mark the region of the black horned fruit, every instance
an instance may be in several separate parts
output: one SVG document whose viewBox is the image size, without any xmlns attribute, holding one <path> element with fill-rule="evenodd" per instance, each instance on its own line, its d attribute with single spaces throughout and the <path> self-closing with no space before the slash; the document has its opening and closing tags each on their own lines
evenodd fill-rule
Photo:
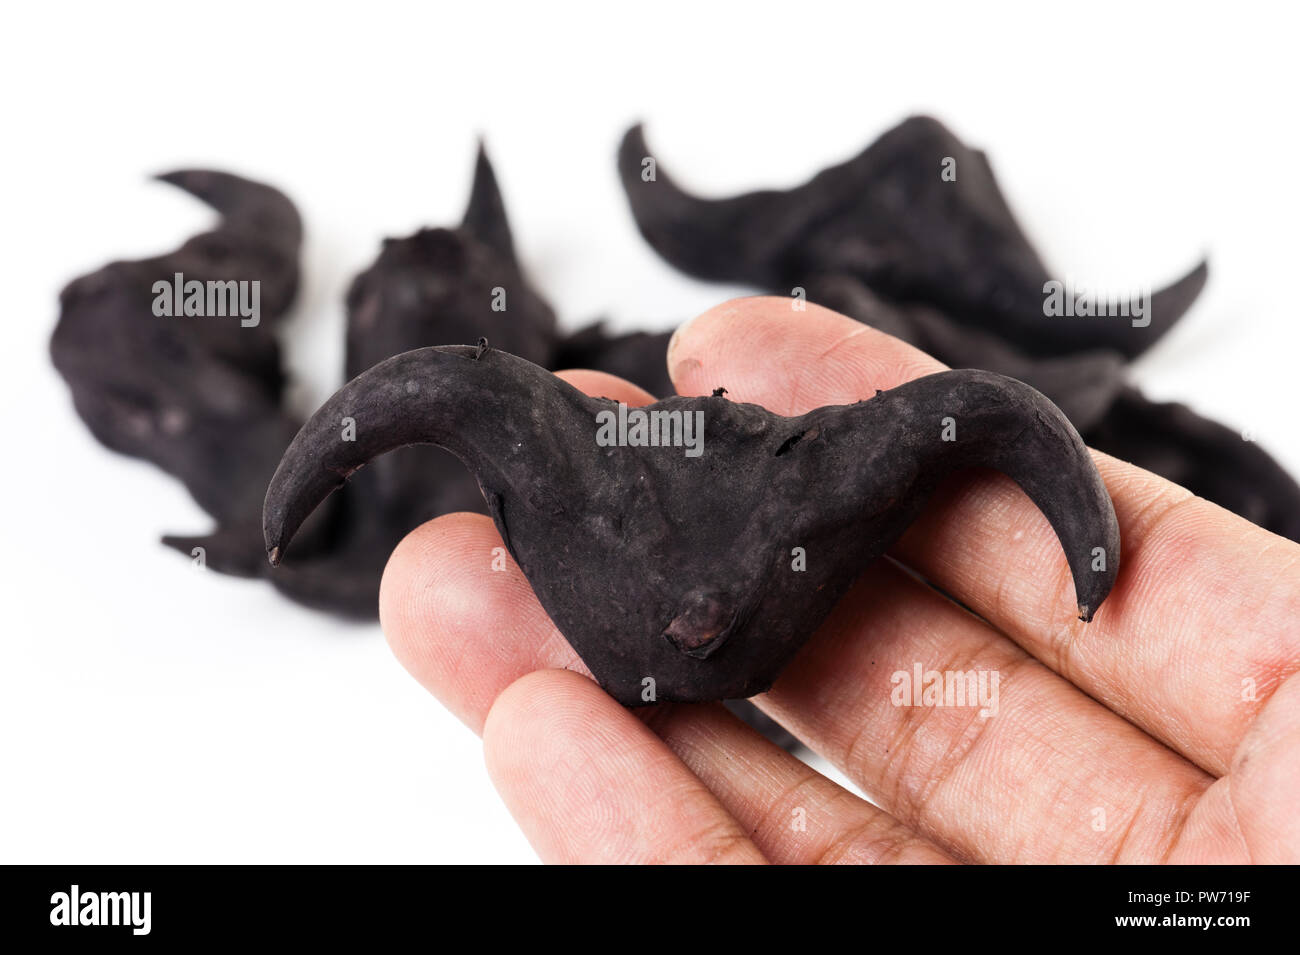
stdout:
<svg viewBox="0 0 1300 955">
<path fill-rule="evenodd" d="M 783 295 L 815 275 L 852 275 L 877 293 L 900 302 L 931 304 L 957 321 L 981 327 L 1033 355 L 1053 355 L 1107 347 L 1131 358 L 1150 347 L 1178 321 L 1202 291 L 1209 270 L 1203 261 L 1171 286 L 1131 303 L 1116 296 L 1115 303 L 1142 313 L 1126 319 L 1083 317 L 1085 297 L 1054 277 L 1026 238 L 1004 198 L 985 155 L 966 146 L 936 119 L 915 115 L 892 128 L 855 157 L 790 190 L 763 190 L 719 200 L 700 199 L 679 187 L 656 160 L 653 177 L 646 173 L 649 153 L 640 125 L 626 132 L 619 154 L 620 176 L 639 230 L 660 255 L 684 272 L 704 279 L 742 283 Z M 1090 312 L 1103 295 L 1086 297 Z M 953 177 L 942 175 L 946 161 L 952 163 Z M 1051 312 L 1053 299 L 1060 299 L 1060 315 Z"/>
<path fill-rule="evenodd" d="M 192 237 L 171 253 L 140 260 L 116 261 L 69 283 L 60 295 L 61 313 L 49 344 L 53 363 L 70 387 L 76 410 L 99 441 L 115 451 L 149 461 L 181 480 L 199 505 L 216 519 L 219 530 L 208 537 L 166 539 L 187 551 L 201 544 L 210 550 L 210 560 L 232 573 L 259 574 L 258 514 L 266 483 L 301 421 L 282 409 L 284 377 L 273 329 L 288 311 L 299 284 L 298 254 L 303 232 L 299 214 L 286 195 L 267 185 L 217 170 L 182 170 L 157 177 L 204 200 L 222 216 L 215 228 Z"/>
<path fill-rule="evenodd" d="M 884 553 L 916 517 L 935 488 L 951 473 L 969 467 L 993 467 L 1017 481 L 1047 518 L 1063 545 L 1082 619 L 1089 620 L 1112 588 L 1120 563 L 1119 531 L 1110 498 L 1076 430 L 1042 395 L 1020 382 L 984 371 L 951 371 L 920 378 L 855 404 L 820 408 L 793 419 L 723 397 L 671 397 L 632 411 L 607 399 L 589 397 L 531 362 L 480 344 L 419 349 L 387 360 L 354 379 L 326 402 L 294 439 L 268 488 L 264 514 L 265 544 L 274 564 L 309 514 L 353 473 L 379 455 L 415 443 L 433 443 L 457 455 L 476 476 L 497 528 L 546 611 L 608 693 L 624 704 L 744 698 L 766 690 L 866 565 Z M 364 416 L 371 424 L 351 442 L 340 442 L 334 423 L 344 415 Z M 618 441 L 597 440 L 618 419 Z"/>
</svg>

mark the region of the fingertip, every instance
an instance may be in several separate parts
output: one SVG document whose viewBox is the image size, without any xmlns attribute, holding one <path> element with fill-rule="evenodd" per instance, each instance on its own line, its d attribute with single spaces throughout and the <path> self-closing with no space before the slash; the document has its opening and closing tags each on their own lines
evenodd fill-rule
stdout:
<svg viewBox="0 0 1300 955">
<path fill-rule="evenodd" d="M 829 309 L 800 299 L 772 296 L 732 299 L 699 315 L 678 329 L 667 349 L 670 374 L 679 395 L 706 395 L 723 386 L 732 400 L 753 402 L 785 415 L 800 414 L 822 405 L 850 403 L 917 377 L 945 369 L 943 365 L 910 345 Z"/>
<path fill-rule="evenodd" d="M 427 650 L 427 619 L 436 616 L 445 597 L 444 587 L 454 585 L 457 568 L 463 564 L 462 542 L 476 531 L 477 515 L 456 513 L 441 516 L 418 526 L 403 537 L 388 559 L 381 577 L 379 596 L 379 612 L 381 628 L 391 649 L 403 665 L 416 676 L 419 660 Z"/>
<path fill-rule="evenodd" d="M 712 794 L 650 729 L 587 678 L 567 670 L 549 669 L 524 675 L 499 694 L 486 720 L 483 735 L 487 770 L 503 801 L 544 861 L 571 863 L 636 863 L 763 862 L 761 855 L 746 834 Z"/>
<path fill-rule="evenodd" d="M 423 600 L 440 591 L 441 585 L 454 581 L 464 567 L 467 553 L 485 540 L 488 531 L 493 531 L 489 520 L 480 515 L 465 513 L 454 513 L 441 516 L 418 526 L 403 537 L 387 561 L 381 578 L 379 602 L 381 627 L 394 651 L 401 659 L 411 636 L 419 629 L 411 625 L 419 621 L 426 607 Z"/>
<path fill-rule="evenodd" d="M 482 736 L 489 772 L 495 781 L 500 773 L 509 771 L 511 760 L 521 753 L 533 754 L 532 759 L 549 748 L 537 745 L 547 740 L 568 743 L 573 736 L 582 737 L 596 730 L 606 718 L 599 711 L 608 707 L 616 720 L 625 712 L 589 678 L 567 669 L 541 669 L 523 675 L 510 684 L 495 699 L 484 721 Z"/>
<path fill-rule="evenodd" d="M 509 555 L 490 518 L 480 514 L 456 513 L 441 516 L 416 528 L 401 541 L 386 565 L 380 588 L 380 621 L 387 640 L 398 661 L 422 684 L 476 732 L 499 692 L 521 674 L 537 667 L 539 656 L 563 665 L 576 658 L 564 642 L 551 639 L 555 631 L 523 575 Z"/>
<path fill-rule="evenodd" d="M 631 732 L 634 740 L 642 727 L 629 728 L 626 721 L 634 719 L 590 680 L 565 670 L 547 669 L 524 674 L 503 690 L 490 707 L 482 731 L 485 766 L 494 787 L 543 861 L 573 863 L 600 859 L 598 852 L 613 852 L 613 858 L 601 861 L 622 861 L 632 850 L 630 846 L 614 848 L 615 840 L 630 840 L 631 834 L 616 824 L 615 832 L 601 838 L 600 832 L 625 813 L 617 808 L 626 798 L 619 784 L 601 784 L 608 773 L 620 778 L 635 777 L 639 765 L 622 738 Z M 624 765 L 609 756 L 622 752 Z"/>
<path fill-rule="evenodd" d="M 686 321 L 678 327 L 670 338 L 666 351 L 666 357 L 669 373 L 680 394 L 695 394 L 681 391 L 678 376 L 684 381 L 699 363 L 698 355 L 707 352 L 714 341 L 737 331 L 738 327 L 776 313 L 781 302 L 788 304 L 789 300 L 774 296 L 748 296 L 727 300 Z"/>
</svg>

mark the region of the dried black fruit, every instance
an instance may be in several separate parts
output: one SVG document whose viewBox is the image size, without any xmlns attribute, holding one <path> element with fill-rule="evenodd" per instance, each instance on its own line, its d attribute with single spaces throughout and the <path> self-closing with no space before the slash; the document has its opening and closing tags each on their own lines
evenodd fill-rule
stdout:
<svg viewBox="0 0 1300 955">
<path fill-rule="evenodd" d="M 810 278 L 807 287 L 808 299 L 914 345 L 954 368 L 980 368 L 1020 380 L 1041 392 L 1065 413 L 1077 430 L 1084 432 L 1104 416 L 1125 386 L 1125 362 L 1118 353 L 1104 350 L 1085 351 L 1054 357 L 1032 357 L 981 329 L 954 323 L 938 310 L 922 305 L 899 305 L 876 296 L 852 276 L 836 275 Z"/>
<path fill-rule="evenodd" d="M 666 350 L 672 331 L 655 333 L 635 332 L 610 336 L 598 322 L 577 332 L 562 340 L 550 365 L 551 369 L 584 368 L 611 373 L 637 385 L 656 397 L 672 396 L 676 392 L 666 365 Z"/>
<path fill-rule="evenodd" d="M 810 281 L 808 298 L 915 345 L 953 367 L 982 368 L 1022 380 L 1043 393 L 1063 411 L 1092 447 L 1147 469 L 1278 534 L 1300 541 L 1300 487 L 1268 453 L 1236 432 L 1200 416 L 1183 405 L 1154 403 L 1125 382 L 1123 360 L 1115 353 L 1099 351 L 1036 359 L 978 330 L 954 324 L 936 310 L 918 306 L 896 306 L 882 300 L 849 276 L 833 276 Z"/>
<path fill-rule="evenodd" d="M 1274 533 L 1300 542 L 1300 487 L 1270 455 L 1243 434 L 1200 416 L 1182 404 L 1153 402 L 1134 388 L 1125 388 L 1105 416 L 1086 433 L 1090 446 L 1158 474 Z"/>
<path fill-rule="evenodd" d="M 150 461 L 183 481 L 194 498 L 221 526 L 215 537 L 178 540 L 212 543 L 219 563 L 228 547 L 231 572 L 260 573 L 254 558 L 259 509 L 266 482 L 300 423 L 279 406 L 284 380 L 272 328 L 290 307 L 298 284 L 297 257 L 303 231 L 297 211 L 282 193 L 266 185 L 221 172 L 188 169 L 158 177 L 206 201 L 222 215 L 216 228 L 191 238 L 173 253 L 142 260 L 113 262 L 70 283 L 60 295 L 61 313 L 50 344 L 53 363 L 69 384 L 77 411 L 97 438 L 111 449 Z M 190 282 L 197 282 L 198 300 L 184 293 Z M 206 314 L 183 314 L 185 302 Z M 156 314 L 180 305 L 182 314 Z"/>
<path fill-rule="evenodd" d="M 669 331 L 655 333 L 637 332 L 609 336 L 599 322 L 580 330 L 562 340 L 552 364 L 553 369 L 586 368 L 610 373 L 637 385 L 656 397 L 666 397 L 677 393 L 667 370 L 666 350 L 673 333 Z M 799 752 L 802 744 L 793 734 L 747 700 L 727 700 L 726 705 L 733 714 L 774 744 L 790 752 Z"/>
<path fill-rule="evenodd" d="M 607 691 L 624 704 L 739 698 L 765 691 L 859 573 L 904 531 L 945 476 L 972 465 L 997 468 L 1020 483 L 1056 529 L 1072 572 L 1081 619 L 1088 619 L 1109 592 L 1120 564 L 1118 529 L 1110 500 L 1079 435 L 1045 398 L 1020 382 L 982 371 L 953 371 L 925 377 L 852 405 L 822 408 L 792 419 L 721 397 L 670 397 L 639 411 L 676 418 L 678 446 L 597 445 L 597 430 L 618 405 L 585 395 L 537 366 L 497 349 L 447 346 L 408 352 L 374 367 L 333 395 L 294 439 L 268 490 L 263 523 L 268 553 L 276 563 L 304 519 L 355 471 L 380 454 L 417 442 L 438 444 L 454 453 L 476 474 L 498 529 L 547 612 Z M 335 422 L 346 415 L 369 422 L 353 442 L 340 442 Z M 801 547 L 806 569 L 790 558 Z"/>
<path fill-rule="evenodd" d="M 402 352 L 448 340 L 471 340 L 486 335 L 492 343 L 545 365 L 551 360 L 557 334 L 554 313 L 525 280 L 515 254 L 511 231 L 495 176 L 484 149 L 480 146 L 469 204 L 459 229 L 422 229 L 404 239 L 386 239 L 377 260 L 354 280 L 347 296 L 346 378 L 351 379 L 380 362 Z M 332 538 L 322 553 L 307 561 L 294 560 L 270 573 L 276 587 L 301 603 L 349 616 L 373 618 L 377 614 L 379 585 L 386 561 L 403 536 L 421 524 L 445 513 L 484 510 L 484 501 L 473 478 L 451 454 L 434 447 L 414 447 L 389 455 L 362 473 L 343 496 Z M 333 425 L 340 438 L 348 427 L 360 434 L 374 425 L 364 414 L 337 420 Z"/>
<path fill-rule="evenodd" d="M 1046 284 L 1053 279 L 1012 215 L 983 153 L 970 149 L 935 119 L 913 116 L 884 134 L 855 158 L 825 170 L 803 185 L 787 191 L 765 190 L 720 200 L 698 199 L 679 188 L 648 152 L 640 125 L 627 132 L 619 153 L 620 175 L 640 232 L 663 257 L 683 271 L 705 279 L 744 283 L 784 295 L 818 274 L 852 275 L 876 292 L 897 301 L 934 305 L 955 320 L 990 331 L 1032 355 L 1052 355 L 1105 347 L 1131 358 L 1152 345 L 1178 320 L 1200 293 L 1208 272 L 1204 262 L 1171 286 L 1151 296 L 1147 326 L 1135 328 L 1129 319 L 1048 317 L 1044 309 Z M 946 159 L 955 162 L 956 179 L 940 178 Z"/>
</svg>

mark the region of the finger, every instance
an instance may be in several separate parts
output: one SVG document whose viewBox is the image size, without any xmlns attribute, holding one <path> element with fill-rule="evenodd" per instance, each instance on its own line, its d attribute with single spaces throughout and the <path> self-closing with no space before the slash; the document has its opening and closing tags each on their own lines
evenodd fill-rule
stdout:
<svg viewBox="0 0 1300 955">
<path fill-rule="evenodd" d="M 413 676 L 466 724 L 481 734 L 492 704 L 511 684 L 535 670 L 563 668 L 585 675 L 588 671 L 540 606 L 516 564 L 508 559 L 503 570 L 492 570 L 491 554 L 502 542 L 491 520 L 484 515 L 452 514 L 424 524 L 400 543 L 384 574 L 380 600 L 382 627 L 396 656 Z M 801 863 L 836 860 L 877 861 L 943 861 L 943 854 L 884 813 L 825 778 L 751 731 L 721 706 L 641 709 L 666 742 L 713 791 L 772 862 Z M 803 820 L 803 828 L 782 824 Z"/>
<path fill-rule="evenodd" d="M 780 863 L 811 864 L 946 864 L 954 860 L 887 814 L 814 771 L 788 752 L 780 749 L 718 705 L 676 705 L 649 710 L 645 722 L 718 798 L 769 860 Z"/>
<path fill-rule="evenodd" d="M 880 808 L 959 858 L 985 863 L 1075 863 L 1161 861 L 1172 852 L 1196 802 L 1212 782 L 1207 775 L 1040 664 L 986 624 L 886 561 L 869 568 L 769 692 L 755 701 L 853 779 Z"/>
<path fill-rule="evenodd" d="M 541 670 L 516 681 L 496 699 L 486 720 L 483 737 L 488 771 L 502 798 L 543 861 L 561 863 L 757 864 L 765 861 L 760 851 L 702 782 L 647 727 L 585 677 L 561 670 Z"/>
<path fill-rule="evenodd" d="M 480 733 L 493 702 L 511 684 L 533 670 L 563 667 L 585 675 L 588 671 L 537 602 L 525 578 L 506 553 L 492 521 L 483 515 L 451 514 L 425 524 L 403 539 L 385 570 L 380 597 L 381 623 L 392 649 L 413 676 L 471 728 Z M 824 859 L 944 861 L 940 853 L 873 806 L 846 791 L 750 731 L 720 708 L 688 707 L 681 716 L 668 707 L 658 707 L 656 725 L 673 749 L 689 755 L 690 766 L 718 786 L 724 803 L 756 837 L 762 851 L 776 862 L 810 862 Z M 582 385 L 630 403 L 636 396 L 624 382 L 589 379 Z M 777 824 L 787 807 L 803 809 L 807 828 L 784 828 Z M 697 745 L 696 720 L 707 729 L 712 746 Z"/>
<path fill-rule="evenodd" d="M 1204 839 L 1188 840 L 1188 862 L 1221 861 L 1295 865 L 1300 850 L 1300 813 L 1296 812 L 1296 794 L 1300 792 L 1300 763 L 1295 754 L 1300 751 L 1300 680 L 1286 680 L 1247 733 L 1233 759 L 1230 775 L 1216 781 L 1197 813 L 1204 817 Z M 1211 854 L 1210 847 L 1229 846 L 1241 855 L 1224 860 L 1225 853 Z"/>
<path fill-rule="evenodd" d="M 423 524 L 404 538 L 387 562 L 380 588 L 380 622 L 390 647 L 403 666 L 454 714 L 481 736 L 490 706 L 510 684 L 539 668 L 564 668 L 586 675 L 588 670 L 541 609 L 525 577 L 508 554 L 490 517 L 456 512 Z"/>
<path fill-rule="evenodd" d="M 895 550 L 899 557 L 1002 629 L 1032 653 L 1153 735 L 1213 772 L 1222 772 L 1246 729 L 1300 655 L 1300 628 L 1292 625 L 1300 608 L 1300 550 L 1141 470 L 1095 455 L 1116 507 L 1123 545 L 1122 569 L 1114 590 L 1090 625 L 1075 620 L 1068 567 L 1047 521 L 1009 479 L 985 474 L 960 478 L 942 491 Z M 682 327 L 670 343 L 668 361 L 679 393 L 701 395 L 722 384 L 735 400 L 756 402 L 784 414 L 802 413 L 819 405 L 851 402 L 943 367 L 910 346 L 815 305 L 794 313 L 787 299 L 759 298 L 728 302 Z"/>
<path fill-rule="evenodd" d="M 670 340 L 666 359 L 675 386 L 681 395 L 709 395 L 716 387 L 725 387 L 730 400 L 757 403 L 780 415 L 795 416 L 825 405 L 849 403 L 874 396 L 876 390 L 888 390 L 912 379 L 944 370 L 946 366 L 908 344 L 821 306 L 806 303 L 804 311 L 793 311 L 790 298 L 754 297 L 729 301 L 682 325 Z"/>
<path fill-rule="evenodd" d="M 1122 540 L 1122 567 L 1117 586 L 1090 625 L 1066 618 L 1058 609 L 1073 591 L 1068 571 L 1053 553 L 1059 546 L 1045 521 L 1022 513 L 1018 489 L 1006 479 L 963 480 L 942 490 L 894 552 L 941 587 L 953 593 L 1058 672 L 1212 773 L 1222 776 L 1251 725 L 1278 688 L 1300 664 L 1300 546 L 1261 529 L 1167 481 L 1106 456 L 1093 453 L 1114 502 Z"/>
</svg>

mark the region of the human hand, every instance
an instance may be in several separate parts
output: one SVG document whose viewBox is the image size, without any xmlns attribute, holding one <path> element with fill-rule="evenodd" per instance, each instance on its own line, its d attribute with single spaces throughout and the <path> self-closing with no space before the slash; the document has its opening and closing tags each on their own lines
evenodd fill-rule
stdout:
<svg viewBox="0 0 1300 955">
<path fill-rule="evenodd" d="M 490 555 L 502 542 L 489 517 L 461 513 L 440 517 L 409 534 L 389 561 L 381 591 L 381 619 L 391 647 L 410 672 L 484 739 L 488 769 L 502 797 L 543 860 L 557 862 L 1300 862 L 1300 599 L 1300 548 L 1147 472 L 1094 452 L 1122 528 L 1122 564 L 1116 586 L 1089 625 L 1076 620 L 1071 578 L 1054 532 L 1022 491 L 1003 475 L 971 472 L 943 487 L 890 555 L 981 615 L 976 618 L 887 560 L 870 567 L 758 704 L 851 778 L 876 805 L 838 786 L 758 735 L 716 703 L 626 710 L 602 692 L 541 607 L 516 565 L 494 573 Z M 679 394 L 703 396 L 724 385 L 729 399 L 757 403 L 784 415 L 855 401 L 944 367 L 908 345 L 815 305 L 794 313 L 788 299 L 752 298 L 725 303 L 680 330 L 667 357 Z M 997 712 L 981 717 L 979 707 L 899 706 L 891 674 L 924 670 L 998 673 Z M 584 391 L 638 405 L 652 400 L 644 391 L 606 374 L 574 371 L 561 375 Z"/>
</svg>

